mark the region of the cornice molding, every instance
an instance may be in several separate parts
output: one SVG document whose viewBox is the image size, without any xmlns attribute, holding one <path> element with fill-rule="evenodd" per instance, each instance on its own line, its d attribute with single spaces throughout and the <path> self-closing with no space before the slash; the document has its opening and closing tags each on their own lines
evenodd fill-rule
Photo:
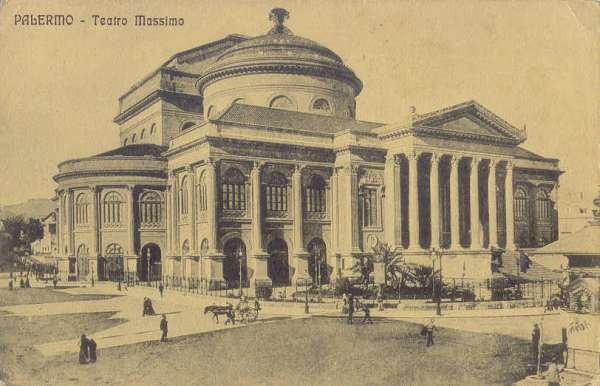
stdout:
<svg viewBox="0 0 600 386">
<path fill-rule="evenodd" d="M 153 91 L 149 94 L 121 112 L 113 119 L 114 123 L 121 124 L 147 107 L 163 97 L 168 96 L 175 96 L 193 99 L 197 99 L 201 100 L 202 96 L 184 93 L 183 93 L 160 89 L 158 89 Z"/>
</svg>

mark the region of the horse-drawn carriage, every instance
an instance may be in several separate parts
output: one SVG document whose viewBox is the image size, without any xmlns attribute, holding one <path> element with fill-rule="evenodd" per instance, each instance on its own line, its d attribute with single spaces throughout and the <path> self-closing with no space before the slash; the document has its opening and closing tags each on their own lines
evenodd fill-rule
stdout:
<svg viewBox="0 0 600 386">
<path fill-rule="evenodd" d="M 257 320 L 260 307 L 258 306 L 251 307 L 247 302 L 240 302 L 235 308 L 229 302 L 225 305 L 217 305 L 215 304 L 204 307 L 204 314 L 212 313 L 212 317 L 218 324 L 219 322 L 218 316 L 226 316 L 227 320 L 226 323 L 231 322 L 233 325 L 236 322 L 244 322 L 242 323 L 252 322 Z"/>
</svg>

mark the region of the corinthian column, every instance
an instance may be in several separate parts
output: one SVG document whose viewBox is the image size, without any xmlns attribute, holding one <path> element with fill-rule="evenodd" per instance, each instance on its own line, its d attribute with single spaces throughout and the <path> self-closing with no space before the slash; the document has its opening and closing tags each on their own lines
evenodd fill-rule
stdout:
<svg viewBox="0 0 600 386">
<path fill-rule="evenodd" d="M 450 185 L 450 202 L 451 240 L 450 249 L 456 249 L 460 248 L 460 200 L 458 184 L 459 186 L 459 157 L 453 155 L 450 159 L 450 175 L 449 179 Z"/>
<path fill-rule="evenodd" d="M 128 229 L 128 237 L 129 241 L 128 245 L 129 251 L 127 258 L 127 272 L 131 272 L 135 273 L 137 270 L 137 256 L 135 252 L 135 213 L 134 209 L 135 191 L 135 185 L 128 185 L 127 188 L 128 192 L 129 192 L 127 200 L 127 210 L 129 222 Z"/>
<path fill-rule="evenodd" d="M 440 219 L 439 208 L 439 157 L 437 153 L 432 153 L 430 163 L 431 167 L 430 172 L 430 204 L 431 208 L 430 212 L 431 234 L 431 248 L 436 248 L 437 250 L 440 246 L 440 236 L 439 219 Z"/>
<path fill-rule="evenodd" d="M 478 181 L 479 175 L 478 170 L 479 158 L 473 157 L 471 161 L 470 172 L 470 221 L 471 243 L 470 245 L 471 249 L 481 249 L 481 241 L 479 237 L 479 228 L 480 224 L 479 215 L 479 185 Z"/>
<path fill-rule="evenodd" d="M 218 166 L 216 160 L 208 159 L 206 168 L 207 184 L 207 213 L 208 235 L 209 249 L 208 254 L 207 273 L 209 284 L 211 288 L 220 288 L 224 282 L 223 269 L 223 255 L 218 245 L 218 225 L 217 210 L 218 206 L 217 187 L 218 180 L 217 175 Z"/>
<path fill-rule="evenodd" d="M 409 165 L 409 239 L 409 249 L 420 249 L 419 238 L 419 214 L 418 191 L 418 161 L 419 153 L 415 151 L 407 154 Z"/>
<path fill-rule="evenodd" d="M 498 243 L 497 236 L 497 225 L 496 182 L 496 167 L 497 165 L 495 160 L 490 159 L 488 168 L 489 170 L 487 185 L 488 191 L 488 210 L 489 240 L 489 247 L 497 247 Z"/>
<path fill-rule="evenodd" d="M 400 170 L 398 160 L 396 155 L 389 155 L 386 159 L 384 174 L 385 174 L 385 211 L 384 216 L 385 224 L 384 229 L 385 235 L 385 239 L 390 245 L 394 249 L 401 245 L 400 236 Z"/>
<path fill-rule="evenodd" d="M 513 175 L 513 170 L 514 164 L 510 161 L 508 161 L 506 167 L 505 191 L 506 203 L 506 249 L 513 250 L 515 249 L 514 238 L 514 208 Z"/>
<path fill-rule="evenodd" d="M 251 172 L 252 198 L 252 232 L 254 269 L 253 276 L 253 280 L 256 287 L 264 286 L 269 287 L 272 283 L 268 275 L 268 255 L 264 249 L 263 245 L 262 224 L 261 191 L 261 170 L 264 165 L 262 162 L 254 162 L 253 168 Z"/>
</svg>

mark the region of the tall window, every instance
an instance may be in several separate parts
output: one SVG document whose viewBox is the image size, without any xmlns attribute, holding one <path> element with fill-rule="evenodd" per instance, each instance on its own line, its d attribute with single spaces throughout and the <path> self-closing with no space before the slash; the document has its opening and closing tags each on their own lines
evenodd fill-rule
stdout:
<svg viewBox="0 0 600 386">
<path fill-rule="evenodd" d="M 326 206 L 325 183 L 322 177 L 318 175 L 315 175 L 311 178 L 310 183 L 305 189 L 305 195 L 304 200 L 307 212 L 326 212 Z"/>
<path fill-rule="evenodd" d="M 161 223 L 162 219 L 162 200 L 160 194 L 157 192 L 147 192 L 141 197 L 140 202 L 140 218 L 142 223 L 147 224 L 152 224 L 156 225 Z"/>
<path fill-rule="evenodd" d="M 267 210 L 272 211 L 287 211 L 287 180 L 285 176 L 277 172 L 273 172 L 270 176 L 268 183 L 267 181 L 265 196 L 266 200 L 266 204 Z"/>
<path fill-rule="evenodd" d="M 222 201 L 223 209 L 228 210 L 246 210 L 246 205 L 245 182 L 245 177 L 242 172 L 235 168 L 229 168 L 224 176 L 222 187 Z"/>
<path fill-rule="evenodd" d="M 551 205 L 548 193 L 544 190 L 540 189 L 536 196 L 536 217 L 539 219 L 548 219 L 550 216 L 550 209 Z"/>
<path fill-rule="evenodd" d="M 188 179 L 184 178 L 181 184 L 179 194 L 180 214 L 183 215 L 187 215 L 188 213 Z"/>
<path fill-rule="evenodd" d="M 140 136 L 140 140 L 143 140 L 145 136 L 145 129 L 142 129 Z"/>
<path fill-rule="evenodd" d="M 377 189 L 373 188 L 362 188 L 362 222 L 364 227 L 371 227 L 379 225 L 378 216 L 377 193 Z"/>
<path fill-rule="evenodd" d="M 121 195 L 117 192 L 112 191 L 106 194 L 104 198 L 103 205 L 103 220 L 105 224 L 119 224 L 123 221 L 122 214 L 122 209 L 124 201 Z"/>
<path fill-rule="evenodd" d="M 131 139 L 131 143 L 133 144 L 136 143 L 136 134 L 133 134 Z"/>
<path fill-rule="evenodd" d="M 516 189 L 514 197 L 514 213 L 515 219 L 519 220 L 523 220 L 527 219 L 528 215 L 528 197 L 526 189 L 522 187 Z"/>
<path fill-rule="evenodd" d="M 77 196 L 75 208 L 75 221 L 77 225 L 82 225 L 88 223 L 88 213 L 89 203 L 87 195 L 82 193 Z"/>
<path fill-rule="evenodd" d="M 198 183 L 196 187 L 197 207 L 199 213 L 207 211 L 207 192 L 206 177 L 206 173 L 202 173 L 199 179 L 198 178 Z"/>
</svg>

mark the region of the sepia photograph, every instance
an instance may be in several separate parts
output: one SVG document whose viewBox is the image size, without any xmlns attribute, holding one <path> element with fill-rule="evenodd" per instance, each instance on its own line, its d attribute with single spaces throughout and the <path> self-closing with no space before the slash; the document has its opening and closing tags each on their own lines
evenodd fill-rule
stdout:
<svg viewBox="0 0 600 386">
<path fill-rule="evenodd" d="M 101 0 L 0 0 L 0 386 L 159 385 L 339 386 L 432 385 L 600 386 L 600 0 L 279 0 Z"/>
</svg>

